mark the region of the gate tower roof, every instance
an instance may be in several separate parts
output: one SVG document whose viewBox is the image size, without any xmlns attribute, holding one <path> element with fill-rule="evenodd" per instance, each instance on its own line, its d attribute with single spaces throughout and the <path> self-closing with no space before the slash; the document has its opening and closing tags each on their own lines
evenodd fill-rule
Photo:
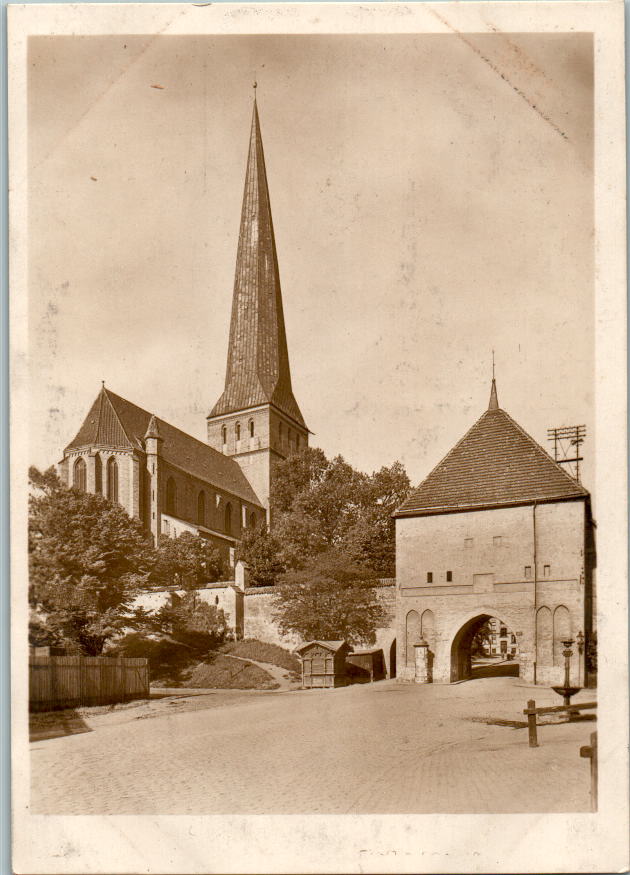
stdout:
<svg viewBox="0 0 630 875">
<path fill-rule="evenodd" d="M 407 517 L 553 501 L 587 498 L 589 493 L 575 480 L 528 434 L 499 406 L 495 381 L 493 378 L 489 407 L 464 436 L 398 508 L 394 516 Z"/>
</svg>

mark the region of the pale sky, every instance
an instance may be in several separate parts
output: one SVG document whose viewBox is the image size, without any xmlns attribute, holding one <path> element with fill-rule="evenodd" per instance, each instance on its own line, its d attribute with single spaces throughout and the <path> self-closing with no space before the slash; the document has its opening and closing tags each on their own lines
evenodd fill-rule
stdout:
<svg viewBox="0 0 630 875">
<path fill-rule="evenodd" d="M 205 417 L 223 389 L 236 249 L 255 78 L 278 252 L 294 392 L 317 446 L 368 472 L 400 459 L 416 485 L 486 409 L 491 380 L 491 350 L 495 348 L 499 404 L 545 447 L 548 426 L 587 424 L 583 484 L 593 486 L 593 372 L 594 352 L 592 120 L 592 46 L 589 34 L 496 35 L 31 37 L 29 53 L 29 322 L 32 371 L 30 461 L 45 468 L 59 459 L 105 379 L 108 388 L 204 440 Z"/>
</svg>

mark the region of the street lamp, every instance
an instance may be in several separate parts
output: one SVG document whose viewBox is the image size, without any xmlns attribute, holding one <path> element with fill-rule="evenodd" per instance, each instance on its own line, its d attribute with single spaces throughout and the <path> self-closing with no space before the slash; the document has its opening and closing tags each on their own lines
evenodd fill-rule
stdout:
<svg viewBox="0 0 630 875">
<path fill-rule="evenodd" d="M 573 653 L 572 649 L 573 639 L 567 639 L 562 642 L 565 648 L 562 652 L 565 659 L 565 668 L 564 685 L 551 687 L 553 690 L 563 697 L 564 706 L 569 708 L 571 696 L 580 691 L 582 687 L 572 687 L 570 684 L 570 660 Z M 578 647 L 579 645 L 579 635 L 578 637 Z"/>
</svg>

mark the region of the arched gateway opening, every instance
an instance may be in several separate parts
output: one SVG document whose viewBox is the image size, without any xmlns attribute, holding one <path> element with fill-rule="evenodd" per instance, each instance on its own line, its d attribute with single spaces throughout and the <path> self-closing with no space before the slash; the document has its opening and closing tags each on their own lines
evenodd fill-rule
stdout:
<svg viewBox="0 0 630 875">
<path fill-rule="evenodd" d="M 451 669 L 450 678 L 451 682 L 484 677 L 503 676 L 519 676 L 518 647 L 516 635 L 499 617 L 484 613 L 467 621 L 456 634 L 451 645 Z"/>
</svg>

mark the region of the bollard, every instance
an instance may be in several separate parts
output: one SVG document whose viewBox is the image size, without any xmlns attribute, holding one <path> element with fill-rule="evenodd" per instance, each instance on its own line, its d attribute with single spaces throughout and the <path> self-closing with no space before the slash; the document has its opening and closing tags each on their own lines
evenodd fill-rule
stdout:
<svg viewBox="0 0 630 875">
<path fill-rule="evenodd" d="M 529 748 L 538 747 L 537 736 L 537 729 L 536 722 L 537 716 L 535 712 L 535 700 L 528 700 L 527 706 L 528 714 L 527 713 L 528 722 Z"/>
</svg>

